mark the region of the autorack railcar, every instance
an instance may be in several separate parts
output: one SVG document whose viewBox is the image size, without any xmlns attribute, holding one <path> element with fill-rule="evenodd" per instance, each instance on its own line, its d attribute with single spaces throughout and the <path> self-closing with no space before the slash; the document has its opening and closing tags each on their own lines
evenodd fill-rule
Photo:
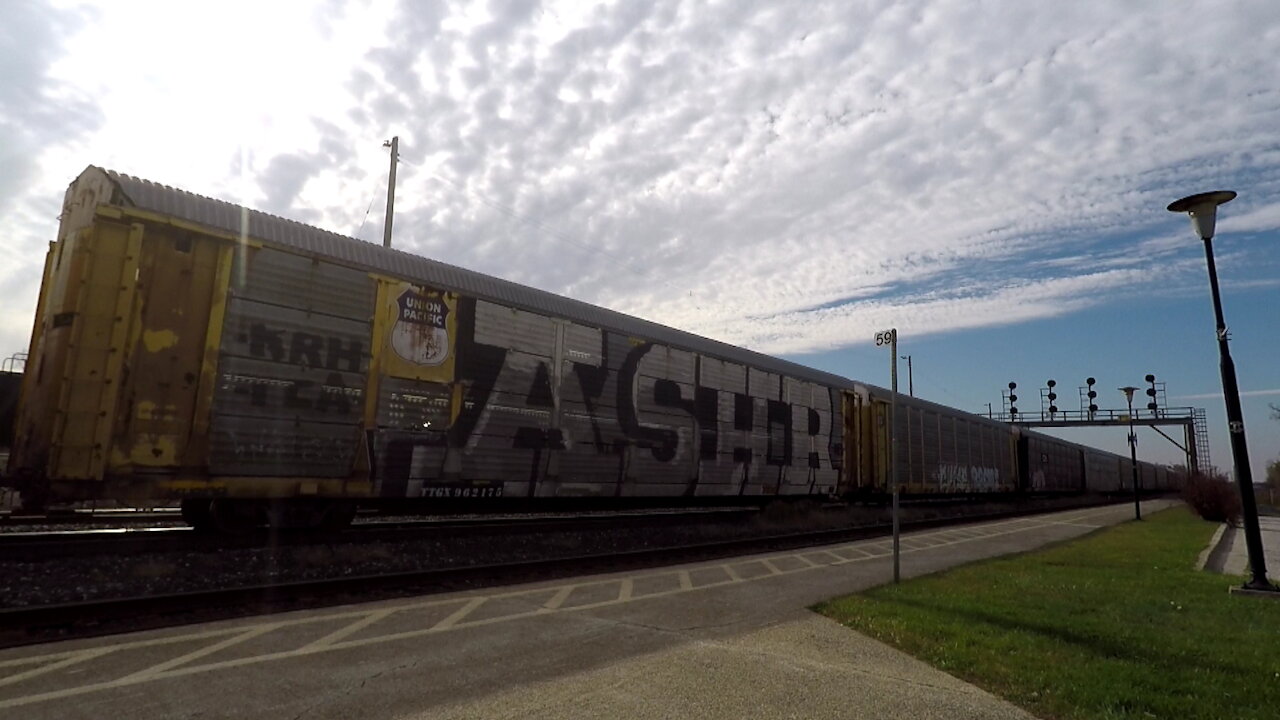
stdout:
<svg viewBox="0 0 1280 720">
<path fill-rule="evenodd" d="M 10 468 L 29 502 L 113 499 L 149 503 L 178 498 L 191 522 L 343 523 L 359 504 L 412 501 L 433 506 L 466 501 L 499 506 L 588 497 L 622 504 L 655 498 L 726 501 L 792 496 L 840 496 L 884 492 L 889 466 L 887 391 L 613 311 L 91 165 L 67 188 L 58 236 L 48 253 L 18 411 Z M 898 461 L 905 493 L 982 494 L 1027 491 L 1077 492 L 1089 486 L 1089 455 L 952 408 L 900 396 Z M 1019 467 L 1025 454 L 1050 461 Z"/>
</svg>

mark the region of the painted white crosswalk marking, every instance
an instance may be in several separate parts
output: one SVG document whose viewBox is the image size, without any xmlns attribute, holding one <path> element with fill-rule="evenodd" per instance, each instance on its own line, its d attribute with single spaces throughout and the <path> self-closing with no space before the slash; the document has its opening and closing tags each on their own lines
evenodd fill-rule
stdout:
<svg viewBox="0 0 1280 720">
<path fill-rule="evenodd" d="M 852 563 L 885 562 L 887 551 L 882 540 L 848 543 L 824 549 L 809 548 L 736 561 L 739 568 L 756 561 L 770 571 L 746 578 L 729 564 L 719 563 L 641 573 L 630 576 L 481 595 L 412 601 L 387 606 L 330 613 L 103 645 L 96 647 L 0 660 L 0 668 L 32 667 L 0 679 L 0 687 L 11 688 L 58 670 L 82 664 L 108 662 L 122 652 L 173 644 L 215 640 L 212 644 L 141 670 L 108 681 L 0 699 L 0 709 L 148 682 L 277 660 L 439 634 L 542 615 L 580 611 L 699 591 L 705 588 L 767 579 Z M 971 526 L 962 532 L 952 529 L 905 535 L 914 542 L 904 543 L 903 554 L 927 553 L 956 545 L 986 541 L 1018 533 L 1057 526 L 1095 527 L 1106 516 L 1116 517 L 1114 507 L 1099 510 Z M 279 630 L 317 623 L 330 623 L 349 619 L 349 623 L 319 639 L 291 649 L 197 664 L 200 659 Z M 386 619 L 435 608 L 449 613 L 435 624 L 349 640 L 353 634 Z M 507 614 L 470 619 L 473 612 L 489 601 L 540 596 L 552 595 L 540 606 Z M 564 607 L 565 601 L 575 589 L 595 586 L 617 586 L 616 594 L 603 593 L 604 600 Z M 730 577 L 726 580 L 695 585 L 692 572 L 720 569 Z M 670 588 L 635 596 L 635 581 L 666 582 Z M 814 556 L 829 559 L 824 563 L 809 559 Z"/>
</svg>

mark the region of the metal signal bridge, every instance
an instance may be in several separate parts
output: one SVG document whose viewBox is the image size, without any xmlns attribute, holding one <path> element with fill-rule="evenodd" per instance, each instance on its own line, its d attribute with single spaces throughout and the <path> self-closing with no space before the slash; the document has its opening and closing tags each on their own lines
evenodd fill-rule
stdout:
<svg viewBox="0 0 1280 720">
<path fill-rule="evenodd" d="M 1154 375 L 1148 374 L 1145 379 L 1149 386 L 1145 392 L 1148 398 L 1145 411 L 1122 408 L 1100 408 L 1097 403 L 1096 379 L 1092 377 L 1087 378 L 1086 384 L 1078 387 L 1079 410 L 1063 410 L 1058 405 L 1057 383 L 1050 378 L 1040 390 L 1041 407 L 1038 413 L 1021 412 L 1017 406 L 1018 399 L 1016 382 L 1009 382 L 1007 390 L 1002 391 L 1002 411 L 988 414 L 993 419 L 1025 427 L 1149 426 L 1185 453 L 1188 467 L 1203 473 L 1210 470 L 1209 445 L 1205 412 L 1203 408 L 1189 407 L 1168 407 L 1164 382 L 1157 382 Z M 1184 441 L 1180 443 L 1157 426 L 1182 425 Z"/>
</svg>

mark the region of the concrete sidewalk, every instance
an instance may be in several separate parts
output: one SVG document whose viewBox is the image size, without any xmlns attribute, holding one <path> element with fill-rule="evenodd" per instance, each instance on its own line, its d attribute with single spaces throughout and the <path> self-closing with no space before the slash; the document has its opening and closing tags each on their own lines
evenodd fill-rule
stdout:
<svg viewBox="0 0 1280 720">
<path fill-rule="evenodd" d="M 491 718 L 510 719 L 572 718 L 579 720 L 685 718 L 902 718 L 952 720 L 958 718 L 1029 719 L 1033 716 L 997 697 L 826 618 L 806 611 L 766 628 L 715 639 L 696 640 L 597 669 L 509 690 L 452 707 L 436 707 L 410 718 Z"/>
<path fill-rule="evenodd" d="M 1233 575 L 1244 575 L 1248 573 L 1248 554 L 1243 529 L 1229 526 L 1222 539 L 1224 546 L 1223 560 L 1220 568 L 1211 568 L 1223 573 Z M 1269 576 L 1274 580 L 1280 572 L 1280 517 L 1261 516 L 1259 519 L 1264 555 Z"/>
</svg>

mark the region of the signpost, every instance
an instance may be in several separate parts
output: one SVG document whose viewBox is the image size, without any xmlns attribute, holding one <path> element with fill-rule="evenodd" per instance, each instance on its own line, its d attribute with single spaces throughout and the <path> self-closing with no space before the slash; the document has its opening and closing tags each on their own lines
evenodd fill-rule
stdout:
<svg viewBox="0 0 1280 720">
<path fill-rule="evenodd" d="M 897 348 L 897 328 L 876 332 L 875 343 L 877 347 L 889 346 L 891 350 L 891 408 L 889 421 L 890 427 L 890 482 L 892 509 L 893 580 L 895 584 L 900 582 L 899 484 L 897 474 L 898 465 L 897 460 L 898 435 L 896 421 L 896 414 L 898 397 Z"/>
</svg>

